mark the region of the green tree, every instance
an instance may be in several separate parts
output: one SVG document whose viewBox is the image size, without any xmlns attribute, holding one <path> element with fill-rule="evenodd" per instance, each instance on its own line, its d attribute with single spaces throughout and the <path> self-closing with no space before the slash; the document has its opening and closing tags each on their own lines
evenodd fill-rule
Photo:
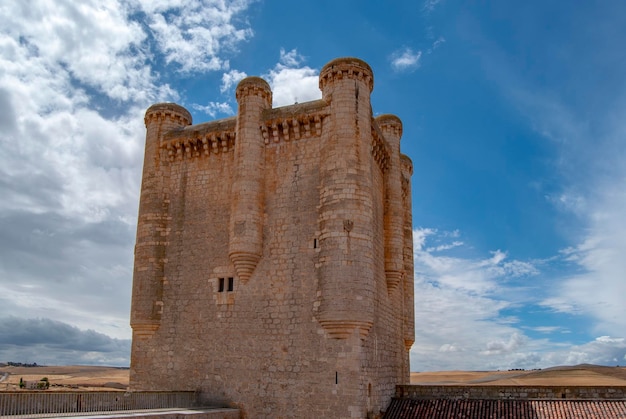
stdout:
<svg viewBox="0 0 626 419">
<path fill-rule="evenodd" d="M 47 377 L 43 377 L 38 384 L 38 388 L 47 389 L 48 389 L 50 385 L 49 380 Z"/>
</svg>

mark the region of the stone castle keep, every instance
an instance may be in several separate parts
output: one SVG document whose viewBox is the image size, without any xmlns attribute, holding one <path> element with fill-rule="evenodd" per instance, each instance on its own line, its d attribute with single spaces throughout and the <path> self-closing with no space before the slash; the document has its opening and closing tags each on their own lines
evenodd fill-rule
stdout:
<svg viewBox="0 0 626 419">
<path fill-rule="evenodd" d="M 409 350 L 414 341 L 412 224 L 410 182 L 412 161 L 400 153 L 401 121 L 393 115 L 373 116 L 370 99 L 374 83 L 371 67 L 357 58 L 339 58 L 328 63 L 319 74 L 320 100 L 272 109 L 272 90 L 262 78 L 248 77 L 236 86 L 237 116 L 192 126 L 191 113 L 174 103 L 152 105 L 145 114 L 147 133 L 135 256 L 131 319 L 133 331 L 130 384 L 132 390 L 198 390 L 206 401 L 239 407 L 246 418 L 373 418 L 388 406 L 397 384 L 409 383 Z"/>
</svg>

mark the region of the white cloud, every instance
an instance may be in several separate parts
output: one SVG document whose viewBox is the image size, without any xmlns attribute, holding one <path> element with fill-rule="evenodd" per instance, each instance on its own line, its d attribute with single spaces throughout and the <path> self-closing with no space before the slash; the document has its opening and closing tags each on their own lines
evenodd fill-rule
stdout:
<svg viewBox="0 0 626 419">
<path fill-rule="evenodd" d="M 295 48 L 290 51 L 286 53 L 284 49 L 280 49 L 280 62 L 283 66 L 288 67 L 296 67 L 300 65 L 304 61 L 304 57 L 299 54 Z"/>
<path fill-rule="evenodd" d="M 233 22 L 234 18 L 248 7 L 249 2 L 244 0 L 232 1 L 166 1 L 136 0 L 139 10 L 146 14 L 145 18 L 158 46 L 158 50 L 163 54 L 167 63 L 178 63 L 182 72 L 218 70 L 228 69 L 229 63 L 227 59 L 223 58 L 222 54 L 235 51 L 237 44 L 250 38 L 253 34 L 251 28 L 237 28 Z"/>
<path fill-rule="evenodd" d="M 409 71 L 414 70 L 420 67 L 420 61 L 422 53 L 421 51 L 414 52 L 411 48 L 404 48 L 404 49 L 396 51 L 391 55 L 391 66 L 393 70 L 398 72 Z"/>
<path fill-rule="evenodd" d="M 416 339 L 411 351 L 412 371 L 460 369 L 464 370 L 524 368 L 543 368 L 556 365 L 568 365 L 586 362 L 607 365 L 623 363 L 626 352 L 626 345 L 623 338 L 601 337 L 584 344 L 574 344 L 562 341 L 562 337 L 551 341 L 550 336 L 557 332 L 562 336 L 568 329 L 563 326 L 525 326 L 523 318 L 503 314 L 504 310 L 521 307 L 525 304 L 549 304 L 545 299 L 551 288 L 527 290 L 527 280 L 541 274 L 539 268 L 543 262 L 510 260 L 505 251 L 492 251 L 490 257 L 480 258 L 454 255 L 449 253 L 462 254 L 466 245 L 451 246 L 461 236 L 457 231 L 453 234 L 430 228 L 414 229 L 415 273 L 415 295 Z M 530 337 L 524 331 L 542 333 L 546 336 L 539 339 Z M 430 242 L 441 243 L 437 246 L 430 246 Z M 551 300 L 551 308 L 557 303 Z M 440 248 L 444 249 L 445 254 L 441 254 Z"/>
<path fill-rule="evenodd" d="M 460 241 L 455 241 L 451 243 L 443 245 L 439 245 L 435 247 L 430 247 L 425 250 L 428 252 L 439 252 L 452 249 L 463 245 L 464 243 Z"/>
<path fill-rule="evenodd" d="M 220 92 L 223 93 L 227 92 L 231 87 L 246 77 L 247 77 L 247 73 L 233 69 L 223 74 L 222 79 L 222 84 L 220 87 Z"/>
<path fill-rule="evenodd" d="M 165 61 L 180 71 L 204 71 L 228 68 L 227 54 L 252 35 L 246 26 L 237 27 L 233 19 L 247 7 L 247 2 L 102 0 L 68 1 L 33 0 L 29 2 L 4 2 L 0 7 L 0 192 L 0 225 L 4 234 L 0 244 L 0 318 L 9 314 L 61 321 L 122 339 L 130 337 L 128 322 L 134 238 L 145 131 L 143 115 L 147 106 L 153 102 L 177 100 L 179 94 L 162 79 L 169 70 L 157 65 Z M 232 113 L 228 103 L 208 102 L 203 111 Z"/>
<path fill-rule="evenodd" d="M 534 89 L 517 80 L 502 76 L 503 89 L 513 100 L 538 134 L 551 141 L 558 156 L 553 165 L 561 180 L 562 188 L 545 196 L 566 217 L 576 217 L 578 228 L 569 232 L 569 238 L 574 244 L 561 251 L 562 260 L 570 263 L 572 273 L 561 278 L 542 304 L 558 312 L 567 312 L 593 316 L 596 334 L 617 334 L 626 329 L 626 308 L 619 297 L 626 292 L 626 283 L 623 279 L 626 271 L 626 260 L 622 255 L 626 254 L 626 223 L 623 214 L 626 203 L 626 169 L 622 163 L 626 157 L 626 151 L 623 146 L 623 134 L 626 130 L 623 118 L 616 120 L 615 115 L 626 115 L 626 102 L 622 97 L 609 108 L 591 109 L 576 107 L 554 92 L 547 93 L 539 89 Z M 625 88 L 616 86 L 615 91 Z"/>
<path fill-rule="evenodd" d="M 446 42 L 446 41 L 444 37 L 440 36 L 433 42 L 432 46 L 432 50 L 434 50 L 438 48 L 444 43 Z"/>
<path fill-rule="evenodd" d="M 230 115 L 235 114 L 230 104 L 226 102 L 210 102 L 206 105 L 193 104 L 191 108 L 201 111 L 205 113 L 211 117 L 215 117 L 218 113 Z"/>
<path fill-rule="evenodd" d="M 264 76 L 272 88 L 273 96 L 273 107 L 288 105 L 298 102 L 305 102 L 322 98 L 319 88 L 319 83 L 318 70 L 309 67 L 303 64 L 304 58 L 294 49 L 288 52 L 280 49 L 280 62 Z"/>
<path fill-rule="evenodd" d="M 626 294 L 626 282 L 623 277 L 626 270 L 626 261 L 623 256 L 626 252 L 626 222 L 623 215 L 623 208 L 626 208 L 626 183 L 617 178 L 615 184 L 605 186 L 606 189 L 599 191 L 603 199 L 594 200 L 588 213 L 588 226 L 586 235 L 580 244 L 566 252 L 568 259 L 579 267 L 580 273 L 564 278 L 556 291 L 543 303 L 558 311 L 580 312 L 592 315 L 597 320 L 596 333 L 615 333 L 621 330 L 626 330 L 626 310 L 622 296 Z"/>
<path fill-rule="evenodd" d="M 524 336 L 516 332 L 509 337 L 508 341 L 499 340 L 494 340 L 487 342 L 486 347 L 485 355 L 500 354 L 506 354 L 511 353 L 516 351 L 526 343 L 528 339 Z"/>
<path fill-rule="evenodd" d="M 450 255 L 450 250 L 461 251 L 463 246 L 458 239 L 460 232 L 439 232 L 435 229 L 419 228 L 414 230 L 416 340 L 411 352 L 413 370 L 473 369 L 498 368 L 508 367 L 514 364 L 512 351 L 496 350 L 497 345 L 507 348 L 519 348 L 525 341 L 523 333 L 510 324 L 510 320 L 500 316 L 500 311 L 516 303 L 497 296 L 503 292 L 508 278 L 522 275 L 535 275 L 534 267 L 521 273 L 516 270 L 507 268 L 508 264 L 526 262 L 508 261 L 505 252 L 495 251 L 489 258 L 475 259 Z M 436 246 L 428 246 L 430 241 L 440 243 Z M 445 249 L 446 255 L 441 255 L 439 249 Z"/>
</svg>

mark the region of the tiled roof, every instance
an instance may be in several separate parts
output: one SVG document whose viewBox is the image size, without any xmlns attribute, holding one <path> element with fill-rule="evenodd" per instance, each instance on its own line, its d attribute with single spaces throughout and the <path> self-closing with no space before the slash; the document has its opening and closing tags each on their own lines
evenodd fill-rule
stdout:
<svg viewBox="0 0 626 419">
<path fill-rule="evenodd" d="M 626 419 L 626 400 L 457 400 L 441 399 L 419 400 L 394 398 L 385 414 L 383 419 L 488 419 L 595 419 L 599 418 L 606 419 L 618 418 Z"/>
</svg>

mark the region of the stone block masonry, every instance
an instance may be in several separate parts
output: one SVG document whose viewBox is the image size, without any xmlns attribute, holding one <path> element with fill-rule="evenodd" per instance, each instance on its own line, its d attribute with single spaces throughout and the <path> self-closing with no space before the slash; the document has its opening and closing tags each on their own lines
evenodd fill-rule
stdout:
<svg viewBox="0 0 626 419">
<path fill-rule="evenodd" d="M 247 77 L 236 88 L 238 111 L 236 117 L 193 125 L 190 113 L 176 103 L 155 104 L 146 111 L 146 144 L 136 246 L 131 317 L 133 332 L 130 384 L 132 390 L 196 390 L 205 403 L 238 407 L 247 418 L 376 418 L 394 396 L 395 385 L 409 383 L 409 350 L 414 341 L 411 196 L 412 161 L 400 152 L 402 122 L 394 115 L 373 116 L 370 97 L 375 82 L 369 64 L 353 57 L 331 60 L 320 72 L 321 100 L 272 109 L 271 87 L 259 77 Z"/>
</svg>

